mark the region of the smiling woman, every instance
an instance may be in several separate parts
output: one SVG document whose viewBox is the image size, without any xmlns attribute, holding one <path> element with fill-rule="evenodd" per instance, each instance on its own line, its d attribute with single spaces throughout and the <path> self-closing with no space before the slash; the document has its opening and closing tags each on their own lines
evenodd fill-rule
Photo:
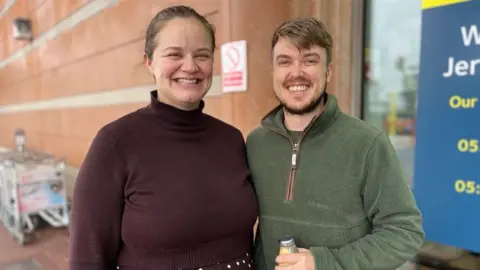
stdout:
<svg viewBox="0 0 480 270">
<path fill-rule="evenodd" d="M 257 214 L 256 200 L 249 179 L 244 140 L 240 131 L 232 126 L 203 113 L 204 103 L 203 98 L 211 87 L 215 44 L 214 30 L 207 20 L 191 8 L 184 6 L 174 6 L 159 12 L 153 19 L 147 31 L 145 49 L 145 62 L 155 80 L 157 90 L 151 92 L 151 101 L 149 105 L 104 126 L 95 137 L 80 170 L 74 190 L 71 222 L 70 261 L 71 269 L 105 270 L 110 269 L 134 270 L 141 269 L 230 269 L 233 265 L 237 269 L 254 269 L 250 256 L 253 238 L 253 228 Z"/>
<path fill-rule="evenodd" d="M 211 86 L 211 79 L 213 72 L 213 55 L 215 48 L 214 28 L 206 19 L 200 16 L 193 15 L 190 10 L 180 8 L 169 13 L 159 13 L 152 21 L 147 32 L 147 41 L 145 47 L 145 61 L 157 84 L 159 97 L 162 101 L 177 108 L 190 110 L 198 107 L 200 101 L 206 94 Z"/>
</svg>

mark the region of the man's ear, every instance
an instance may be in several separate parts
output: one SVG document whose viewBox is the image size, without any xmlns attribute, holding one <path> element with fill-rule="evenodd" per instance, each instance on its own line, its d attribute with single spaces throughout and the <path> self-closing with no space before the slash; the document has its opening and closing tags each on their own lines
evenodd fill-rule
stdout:
<svg viewBox="0 0 480 270">
<path fill-rule="evenodd" d="M 327 83 L 330 82 L 331 77 L 332 73 L 332 62 L 331 62 L 327 65 L 326 78 Z"/>
</svg>

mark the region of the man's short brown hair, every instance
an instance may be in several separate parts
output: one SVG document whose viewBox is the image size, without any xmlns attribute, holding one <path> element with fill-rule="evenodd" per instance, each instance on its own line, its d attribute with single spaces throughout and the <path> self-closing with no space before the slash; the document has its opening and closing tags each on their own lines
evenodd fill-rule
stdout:
<svg viewBox="0 0 480 270">
<path fill-rule="evenodd" d="M 280 38 L 287 38 L 300 49 L 308 49 L 316 45 L 326 49 L 327 59 L 327 65 L 332 61 L 332 37 L 322 22 L 312 17 L 302 17 L 289 20 L 281 24 L 273 34 L 271 47 L 272 51 Z"/>
</svg>

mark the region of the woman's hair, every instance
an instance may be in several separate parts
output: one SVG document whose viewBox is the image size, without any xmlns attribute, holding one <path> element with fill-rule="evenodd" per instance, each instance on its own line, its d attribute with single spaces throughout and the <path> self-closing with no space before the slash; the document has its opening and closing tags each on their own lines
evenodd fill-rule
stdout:
<svg viewBox="0 0 480 270">
<path fill-rule="evenodd" d="M 150 60 L 157 45 L 155 41 L 157 35 L 161 30 L 164 26 L 166 22 L 176 18 L 192 18 L 197 20 L 204 26 L 206 31 L 211 38 L 211 42 L 212 50 L 214 51 L 216 47 L 215 38 L 215 30 L 214 26 L 209 23 L 205 17 L 197 13 L 193 8 L 183 5 L 175 6 L 169 7 L 157 13 L 150 23 L 146 34 L 146 38 L 144 51 Z"/>
</svg>

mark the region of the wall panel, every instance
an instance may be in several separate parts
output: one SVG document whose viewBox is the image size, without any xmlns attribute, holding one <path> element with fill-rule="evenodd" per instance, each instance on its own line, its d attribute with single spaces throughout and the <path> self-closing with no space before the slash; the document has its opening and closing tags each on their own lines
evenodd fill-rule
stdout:
<svg viewBox="0 0 480 270">
<path fill-rule="evenodd" d="M 151 78 L 143 65 L 144 33 L 152 16 L 152 10 L 157 11 L 164 5 L 152 4 L 159 1 L 140 1 L 124 1 L 80 23 L 72 29 L 47 42 L 44 46 L 39 47 L 20 59 L 8 65 L 8 68 L 0 69 L 0 104 L 9 104 L 57 97 L 125 87 L 152 82 Z M 222 5 L 214 4 L 219 1 L 204 1 L 203 5 L 196 4 L 198 11 L 204 14 L 213 13 L 209 18 L 218 28 L 217 40 L 219 44 L 226 42 L 223 34 L 221 17 L 218 12 Z M 218 73 L 220 69 L 220 62 L 216 61 L 214 72 Z M 219 50 L 215 56 L 219 59 Z"/>
<path fill-rule="evenodd" d="M 213 95 L 206 98 L 205 112 L 237 127 L 246 135 L 259 124 L 262 117 L 278 103 L 273 93 L 270 75 L 271 71 L 270 40 L 274 30 L 281 22 L 294 16 L 305 15 L 315 16 L 325 21 L 335 38 L 334 59 L 334 79 L 328 90 L 338 95 L 342 106 L 348 111 L 351 68 L 351 0 L 265 0 L 261 1 L 249 0 L 141 0 L 76 0 L 72 1 L 48 0 L 18 0 L 0 21 L 0 146 L 12 147 L 14 129 L 21 128 L 26 129 L 28 145 L 32 148 L 47 151 L 57 156 L 65 157 L 69 165 L 77 168 L 81 165 L 92 139 L 102 126 L 147 104 L 148 98 L 147 88 L 152 87 L 152 78 L 142 64 L 145 31 L 151 18 L 161 9 L 174 4 L 185 4 L 193 7 L 203 14 L 208 14 L 208 18 L 216 27 L 218 49 L 215 54 L 215 84 L 212 88 Z M 247 39 L 248 61 L 248 92 L 225 94 L 218 93 L 220 89 L 220 47 L 223 42 Z M 34 30 L 37 40 L 29 45 L 25 42 L 11 40 L 10 18 L 21 16 L 31 16 L 34 23 Z M 93 100 L 100 95 L 111 93 L 110 97 L 117 95 L 130 95 L 139 88 L 146 97 L 129 101 L 125 98 L 112 102 Z"/>
</svg>

